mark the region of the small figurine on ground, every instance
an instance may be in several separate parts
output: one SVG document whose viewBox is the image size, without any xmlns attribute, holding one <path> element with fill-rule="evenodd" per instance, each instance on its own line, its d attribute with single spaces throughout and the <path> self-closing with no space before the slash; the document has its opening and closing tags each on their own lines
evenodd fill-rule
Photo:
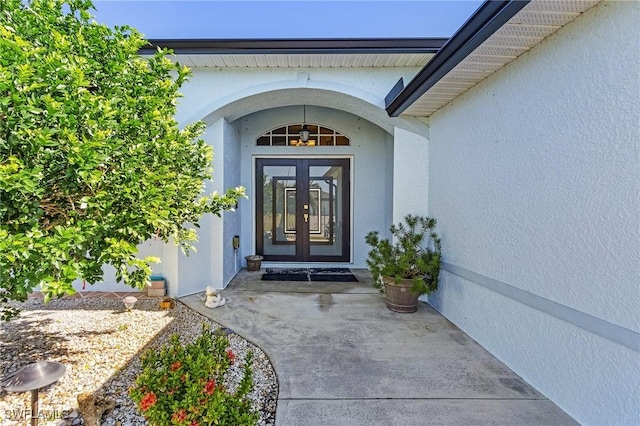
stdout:
<svg viewBox="0 0 640 426">
<path fill-rule="evenodd" d="M 226 300 L 219 294 L 218 290 L 211 286 L 207 286 L 205 290 L 206 295 L 205 306 L 209 308 L 214 308 L 222 306 L 226 303 Z"/>
</svg>

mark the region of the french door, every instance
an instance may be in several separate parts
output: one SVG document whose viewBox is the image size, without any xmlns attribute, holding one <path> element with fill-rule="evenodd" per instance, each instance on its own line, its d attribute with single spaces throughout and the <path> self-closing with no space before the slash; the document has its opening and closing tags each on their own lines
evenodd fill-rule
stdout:
<svg viewBox="0 0 640 426">
<path fill-rule="evenodd" d="M 264 257 L 266 261 L 310 262 L 348 262 L 350 258 L 351 217 L 350 212 L 350 159 L 342 159 L 258 158 L 256 162 L 256 252 Z"/>
</svg>

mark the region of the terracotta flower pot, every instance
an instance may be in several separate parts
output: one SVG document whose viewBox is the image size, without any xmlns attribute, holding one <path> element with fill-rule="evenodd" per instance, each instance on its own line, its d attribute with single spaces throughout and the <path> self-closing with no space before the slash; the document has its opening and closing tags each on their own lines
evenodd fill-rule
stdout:
<svg viewBox="0 0 640 426">
<path fill-rule="evenodd" d="M 261 263 L 263 259 L 263 256 L 257 255 L 250 255 L 245 257 L 245 258 L 247 262 L 247 270 L 250 271 L 259 271 L 261 268 Z"/>
<path fill-rule="evenodd" d="M 409 279 L 404 279 L 397 283 L 396 283 L 394 278 L 388 277 L 383 277 L 385 287 L 386 305 L 389 310 L 401 313 L 412 313 L 417 311 L 418 295 L 411 291 L 411 287 L 413 286 L 413 280 Z"/>
<path fill-rule="evenodd" d="M 173 308 L 175 303 L 173 299 L 169 297 L 165 297 L 162 301 L 160 301 L 159 305 L 161 309 L 166 310 Z"/>
</svg>

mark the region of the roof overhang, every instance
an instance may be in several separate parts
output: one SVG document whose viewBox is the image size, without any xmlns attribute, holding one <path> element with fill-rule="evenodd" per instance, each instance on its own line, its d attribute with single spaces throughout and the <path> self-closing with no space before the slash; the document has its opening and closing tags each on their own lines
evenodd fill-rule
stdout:
<svg viewBox="0 0 640 426">
<path fill-rule="evenodd" d="M 143 55 L 150 55 L 160 47 L 172 50 L 181 64 L 196 68 L 359 68 L 422 68 L 449 39 L 443 38 L 406 38 L 384 39 L 375 39 L 195 39 L 183 39 L 149 40 L 150 44 L 139 51 Z"/>
<path fill-rule="evenodd" d="M 448 38 L 400 38 L 384 39 L 380 38 L 370 39 L 360 39 L 155 39 L 149 40 L 150 45 L 139 50 L 141 54 L 152 54 L 158 47 L 171 49 L 176 54 L 240 55 L 265 54 L 373 54 L 436 53 L 447 42 Z"/>
<path fill-rule="evenodd" d="M 391 116 L 408 115 L 412 116 L 427 117 L 534 46 L 601 0 L 583 0 L 561 1 L 539 0 L 513 0 L 511 1 L 486 1 L 476 12 L 406 86 L 400 80 L 386 97 L 386 111 Z"/>
<path fill-rule="evenodd" d="M 149 45 L 140 50 L 141 55 L 150 55 L 159 48 L 171 49 L 182 64 L 193 67 L 238 68 L 347 68 L 367 67 L 422 68 L 405 87 L 402 78 L 385 97 L 385 108 L 389 116 L 396 117 L 400 115 L 422 117 L 428 117 L 439 109 L 536 45 L 601 0 L 507 0 L 503 1 L 487 0 L 450 39 L 434 38 L 305 39 L 161 39 L 149 40 Z"/>
</svg>

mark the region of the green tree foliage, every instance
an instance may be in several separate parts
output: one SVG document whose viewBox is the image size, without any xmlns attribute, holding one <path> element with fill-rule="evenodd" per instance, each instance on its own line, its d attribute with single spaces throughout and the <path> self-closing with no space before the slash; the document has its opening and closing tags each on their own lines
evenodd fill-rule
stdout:
<svg viewBox="0 0 640 426">
<path fill-rule="evenodd" d="M 203 182 L 211 177 L 212 150 L 199 138 L 204 128 L 203 123 L 195 123 L 180 129 L 174 117 L 180 87 L 190 76 L 189 70 L 169 60 L 169 51 L 163 50 L 146 59 L 136 53 L 146 42 L 136 30 L 126 26 L 111 28 L 96 23 L 88 11 L 94 8 L 90 0 L 1 0 L 0 5 L 0 315 L 7 317 L 13 312 L 5 302 L 24 299 L 39 284 L 47 299 L 73 293 L 72 282 L 78 278 L 92 284 L 101 279 L 103 264 L 112 264 L 117 270 L 117 279 L 136 287 L 144 287 L 151 271 L 150 264 L 159 259 L 136 257 L 138 244 L 153 237 L 166 241 L 173 240 L 187 252 L 196 236 L 193 226 L 204 213 L 219 214 L 233 207 L 244 194 L 243 188 L 231 189 L 223 195 L 203 196 Z"/>
</svg>

